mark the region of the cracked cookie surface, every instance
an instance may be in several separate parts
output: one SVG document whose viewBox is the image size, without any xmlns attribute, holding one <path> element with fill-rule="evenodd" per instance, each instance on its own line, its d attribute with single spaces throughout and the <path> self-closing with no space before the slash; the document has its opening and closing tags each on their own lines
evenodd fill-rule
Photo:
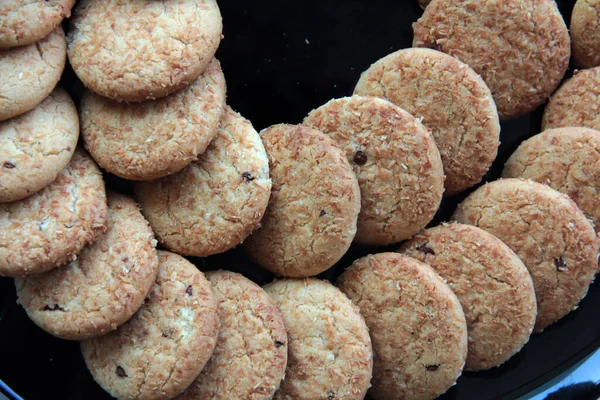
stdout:
<svg viewBox="0 0 600 400">
<path fill-rule="evenodd" d="M 572 43 L 572 54 L 575 64 L 581 68 L 586 68 L 595 67 L 600 65 L 600 0 L 578 0 L 575 4 L 572 13 L 570 27 L 570 31 Z"/>
</svg>

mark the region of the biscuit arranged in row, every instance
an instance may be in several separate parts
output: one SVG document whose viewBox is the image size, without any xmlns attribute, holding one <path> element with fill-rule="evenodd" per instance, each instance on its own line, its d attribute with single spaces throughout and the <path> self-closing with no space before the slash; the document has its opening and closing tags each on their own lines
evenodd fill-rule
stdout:
<svg viewBox="0 0 600 400">
<path fill-rule="evenodd" d="M 572 57 L 577 67 L 584 68 L 588 68 L 600 66 L 600 0 L 577 0 L 573 8 L 570 25 L 570 29 L 572 45 Z"/>
</svg>

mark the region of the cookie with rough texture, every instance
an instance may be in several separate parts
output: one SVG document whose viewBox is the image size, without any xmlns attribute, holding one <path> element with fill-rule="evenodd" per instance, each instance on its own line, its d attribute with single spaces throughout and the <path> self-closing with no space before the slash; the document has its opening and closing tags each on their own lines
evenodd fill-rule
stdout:
<svg viewBox="0 0 600 400">
<path fill-rule="evenodd" d="M 267 206 L 271 188 L 267 156 L 259 136 L 250 122 L 227 106 L 216 136 L 209 146 L 206 152 L 180 172 L 154 181 L 138 183 L 135 188 L 143 213 L 149 221 L 161 244 L 173 251 L 186 255 L 206 256 L 223 252 L 237 246 L 258 226 Z"/>
<path fill-rule="evenodd" d="M 286 370 L 288 346 L 287 333 L 282 314 L 273 300 L 257 285 L 240 274 L 221 270 L 206 273 L 207 278 L 210 282 L 219 306 L 221 327 L 215 351 L 200 375 L 177 400 L 246 399 L 251 400 L 270 399 L 278 388 Z"/>
<path fill-rule="evenodd" d="M 244 244 L 248 255 L 257 263 L 276 274 L 289 277 L 305 277 L 315 275 L 333 266 L 347 251 L 356 233 L 358 215 L 360 210 L 360 191 L 357 179 L 343 151 L 336 147 L 335 143 L 323 133 L 309 127 L 282 124 L 271 126 L 260 133 L 269 161 L 270 172 L 273 183 L 271 197 L 260 228 L 253 233 Z"/>
<path fill-rule="evenodd" d="M 156 179 L 179 171 L 203 153 L 217 133 L 217 129 L 225 107 L 225 80 L 219 62 L 213 58 L 204 73 L 189 86 L 167 97 L 141 103 L 120 103 L 97 95 L 89 90 L 84 94 L 81 105 L 82 135 L 86 148 L 102 168 L 125 179 L 134 180 L 147 180 Z"/>
<path fill-rule="evenodd" d="M 480 182 L 496 157 L 499 144 L 500 126 L 497 110 L 491 92 L 479 75 L 468 66 L 455 58 L 435 50 L 420 48 L 411 48 L 392 53 L 374 63 L 361 76 L 353 93 L 360 95 L 382 97 L 404 109 L 420 120 L 431 131 L 441 156 L 446 178 L 444 183 L 446 195 L 456 194 Z"/>
<path fill-rule="evenodd" d="M 600 0 L 578 0 L 575 4 L 572 13 L 570 25 L 570 29 L 572 45 L 572 56 L 576 65 L 581 68 L 586 68 L 595 67 L 600 65 Z"/>
<path fill-rule="evenodd" d="M 74 260 L 85 245 L 94 241 L 106 229 L 107 209 L 105 187 L 100 171 L 91 158 L 81 150 L 76 150 L 70 162 L 53 183 L 40 191 L 20 201 L 0 204 L 0 276 L 16 277 L 42 273 Z"/>
<path fill-rule="evenodd" d="M 483 78 L 493 95 L 501 119 L 515 118 L 532 111 L 544 102 L 560 83 L 568 67 L 570 54 L 570 38 L 567 28 L 554 0 L 481 1 L 477 0 L 433 0 L 427 7 L 422 17 L 413 25 L 414 35 L 413 46 L 434 48 L 457 58 L 471 67 Z"/>
<path fill-rule="evenodd" d="M 598 269 L 598 252 L 599 242 L 592 225 L 574 202 L 565 195 L 545 185 L 531 181 L 516 179 L 502 179 L 482 186 L 466 198 L 457 208 L 452 218 L 458 222 L 477 226 L 493 234 L 509 246 L 521 259 L 528 269 L 536 290 L 538 314 L 534 330 L 538 333 L 576 308 L 581 299 L 585 297 Z"/>
<path fill-rule="evenodd" d="M 310 278 L 305 279 L 287 279 L 277 280 L 265 286 L 265 290 L 280 308 L 288 331 L 288 363 L 284 379 L 278 392 L 273 397 L 277 400 L 291 399 L 300 400 L 363 399 L 368 389 L 372 373 L 373 354 L 368 329 L 357 307 L 341 292 L 327 281 Z"/>
<path fill-rule="evenodd" d="M 125 400 L 171 399 L 184 391 L 198 375 L 215 349 L 219 327 L 218 306 L 209 282 L 195 266 L 181 256 L 163 251 L 158 251 L 159 268 L 156 282 L 140 309 L 131 319 L 114 331 L 106 335 L 81 342 L 81 350 L 87 367 L 98 384 L 114 397 Z"/>
<path fill-rule="evenodd" d="M 100 95 L 114 100 L 134 102 L 163 97 L 192 83 L 205 69 L 212 59 L 220 43 L 222 30 L 222 19 L 216 0 L 172 0 L 168 1 L 124 0 L 107 0 L 103 1 L 81 0 L 75 9 L 71 27 L 67 37 L 67 50 L 70 63 L 80 80 L 90 89 Z"/>
<path fill-rule="evenodd" d="M 42 39 L 52 32 L 61 22 L 65 18 L 70 17 L 71 10 L 76 0 L 3 0 L 0 3 L 0 49 L 4 49 L 19 46 L 29 45 Z"/>
<path fill-rule="evenodd" d="M 75 260 L 64 266 L 37 276 L 15 279 L 18 299 L 32 321 L 51 334 L 64 339 L 81 340 L 102 335 L 115 329 L 126 321 L 139 309 L 155 280 L 158 269 L 158 263 L 155 247 L 156 243 L 152 231 L 133 200 L 122 195 L 108 194 L 108 216 L 106 232 L 80 252 Z"/>
<path fill-rule="evenodd" d="M 60 88 L 56 88 L 44 101 L 30 112 L 0 123 L 0 202 L 9 202 L 22 199 L 42 189 L 55 180 L 58 175 L 66 166 L 70 160 L 75 150 L 79 136 L 79 121 L 77 111 L 73 102 L 67 93 Z"/>
<path fill-rule="evenodd" d="M 464 314 L 458 299 L 448 286 L 429 266 L 412 258 L 394 253 L 381 253 L 360 258 L 338 278 L 337 285 L 358 307 L 368 326 L 373 344 L 373 378 L 369 396 L 374 399 L 410 399 L 421 400 L 433 399 L 448 390 L 461 374 L 467 354 L 467 328 Z"/>
<path fill-rule="evenodd" d="M 64 31 L 59 25 L 54 31 L 38 42 L 25 46 L 0 51 L 0 102 L 0 121 L 9 119 L 31 110 L 43 101 L 52 91 L 59 81 L 65 66 L 66 58 L 66 48 Z"/>
<path fill-rule="evenodd" d="M 459 299 L 466 317 L 468 333 L 468 352 L 465 369 L 474 371 L 488 369 L 502 364 L 519 351 L 528 341 L 535 323 L 537 312 L 536 300 L 533 282 L 525 265 L 509 247 L 493 235 L 474 226 L 452 223 L 439 226 L 425 230 L 403 244 L 399 251 L 431 266 L 445 281 Z"/>
<path fill-rule="evenodd" d="M 552 188 L 568 195 L 588 217 L 597 229 L 600 227 L 600 207 L 598 207 L 598 193 L 600 189 L 600 131 L 581 127 L 568 127 L 547 130 L 523 142 L 511 156 L 506 163 L 502 174 L 503 178 L 518 178 L 529 179 L 546 184 Z"/>
<path fill-rule="evenodd" d="M 431 134 L 412 115 L 388 101 L 373 97 L 354 96 L 332 100 L 308 114 L 303 123 L 328 135 L 345 154 L 357 177 L 361 194 L 361 205 L 355 240 L 362 243 L 384 245 L 407 239 L 425 227 L 432 219 L 439 207 L 444 189 L 444 175 L 439 153 Z"/>
</svg>

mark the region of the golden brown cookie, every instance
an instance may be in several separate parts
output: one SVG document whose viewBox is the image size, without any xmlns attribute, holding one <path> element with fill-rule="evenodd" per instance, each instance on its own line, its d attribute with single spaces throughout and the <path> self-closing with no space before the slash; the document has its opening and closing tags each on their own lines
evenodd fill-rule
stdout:
<svg viewBox="0 0 600 400">
<path fill-rule="evenodd" d="M 576 65 L 581 68 L 588 68 L 595 67 L 600 65 L 600 0 L 577 0 L 573 8 L 570 25 L 570 29 L 572 45 L 572 56 Z"/>
</svg>

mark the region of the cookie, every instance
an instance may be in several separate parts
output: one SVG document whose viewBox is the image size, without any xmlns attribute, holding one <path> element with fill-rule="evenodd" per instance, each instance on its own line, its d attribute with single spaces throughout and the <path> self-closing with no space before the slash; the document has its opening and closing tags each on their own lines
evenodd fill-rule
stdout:
<svg viewBox="0 0 600 400">
<path fill-rule="evenodd" d="M 431 132 L 441 155 L 445 176 L 445 195 L 456 194 L 480 182 L 496 157 L 499 144 L 500 127 L 498 115 L 494 101 L 490 91 L 480 76 L 467 65 L 455 58 L 435 50 L 420 48 L 411 48 L 392 53 L 374 63 L 361 75 L 354 92 L 359 95 L 382 97 L 397 105 L 418 118 Z"/>
<path fill-rule="evenodd" d="M 572 45 L 572 55 L 575 65 L 581 68 L 588 68 L 595 67 L 600 65 L 600 0 L 578 0 L 575 4 L 572 13 L 570 25 L 570 29 Z"/>
<path fill-rule="evenodd" d="M 533 280 L 537 299 L 538 314 L 534 331 L 540 332 L 576 308 L 580 300 L 585 297 L 598 269 L 598 239 L 591 224 L 571 199 L 548 186 L 536 182 L 517 179 L 502 179 L 482 186 L 466 198 L 457 208 L 452 218 L 458 222 L 477 226 L 493 234 L 509 246 L 521 259 L 528 269 Z"/>
<path fill-rule="evenodd" d="M 523 142 L 511 156 L 506 163 L 502 174 L 503 178 L 518 178 L 529 179 L 546 184 L 552 188 L 568 195 L 587 216 L 593 223 L 596 229 L 600 228 L 600 210 L 598 206 L 597 194 L 600 190 L 600 132 L 593 129 L 578 127 L 568 127 L 547 130 Z"/>
<path fill-rule="evenodd" d="M 179 171 L 203 153 L 217 133 L 217 128 L 225 107 L 225 80 L 219 62 L 213 58 L 204 73 L 189 86 L 167 97 L 141 103 L 120 103 L 97 95 L 89 90 L 84 94 L 81 105 L 82 134 L 86 148 L 102 168 L 125 179 L 134 180 L 147 180 L 156 179 Z"/>
<path fill-rule="evenodd" d="M 84 85 L 99 95 L 119 101 L 136 102 L 163 97 L 192 83 L 205 69 L 213 58 L 221 40 L 222 20 L 216 0 L 174 0 L 166 2 L 119 0 L 96 1 L 92 0 L 81 0 L 75 9 L 70 30 L 67 39 L 67 49 L 69 60 L 75 72 Z"/>
<path fill-rule="evenodd" d="M 152 231 L 133 200 L 121 195 L 108 194 L 108 216 L 106 232 L 80 252 L 75 260 L 64 266 L 40 275 L 15 280 L 18 298 L 31 320 L 40 327 L 53 335 L 64 339 L 81 340 L 102 335 L 115 329 L 129 319 L 139 308 L 154 283 L 158 269 L 158 263 L 155 247 L 156 243 Z"/>
<path fill-rule="evenodd" d="M 42 40 L 30 45 L 0 51 L 0 94 L 0 122 L 9 119 L 31 110 L 43 101 L 52 91 L 59 81 L 65 66 L 66 58 L 66 48 L 64 31 L 59 25 L 55 30 Z"/>
<path fill-rule="evenodd" d="M 305 277 L 315 275 L 326 270 L 336 263 L 347 251 L 356 233 L 357 220 L 360 209 L 360 192 L 357 179 L 345 155 L 324 133 L 308 127 L 281 124 L 272 126 L 260 133 L 269 161 L 270 172 L 273 184 L 271 197 L 260 227 L 244 243 L 247 254 L 258 264 L 276 274 L 289 277 Z"/>
<path fill-rule="evenodd" d="M 91 158 L 81 150 L 76 150 L 70 162 L 53 183 L 35 194 L 20 201 L 0 204 L 0 276 L 16 277 L 42 273 L 74 260 L 85 245 L 94 241 L 106 228 L 107 209 L 105 188 L 100 171 Z"/>
<path fill-rule="evenodd" d="M 542 131 L 553 128 L 574 126 L 585 127 L 600 130 L 600 113 L 597 112 L 600 105 L 600 67 L 590 69 L 576 72 L 572 78 L 564 82 L 558 90 L 553 95 L 546 106 L 542 120 Z"/>
<path fill-rule="evenodd" d="M 175 400 L 250 399 L 270 399 L 278 388 L 285 372 L 287 360 L 287 333 L 281 312 L 272 299 L 257 285 L 240 274 L 221 270 L 206 273 L 219 305 L 221 326 L 216 348 L 210 360 L 194 383 L 180 396 Z"/>
<path fill-rule="evenodd" d="M 219 327 L 218 306 L 209 282 L 195 266 L 181 256 L 163 251 L 158 251 L 159 267 L 156 281 L 143 305 L 133 317 L 115 331 L 103 336 L 81 342 L 81 350 L 87 367 L 98 384 L 114 397 L 125 400 L 169 399 L 181 393 L 198 375 L 212 354 L 216 344 Z"/>
<path fill-rule="evenodd" d="M 440 277 L 427 265 L 407 256 L 393 253 L 381 253 L 360 258 L 338 278 L 337 285 L 359 308 L 370 331 L 374 352 L 372 386 L 368 393 L 372 399 L 432 399 L 447 391 L 461 374 L 467 354 L 467 328 L 464 314 L 458 299 Z"/>
<path fill-rule="evenodd" d="M 73 102 L 67 93 L 60 88 L 56 88 L 43 102 L 31 111 L 27 113 L 0 123 L 0 202 L 9 202 L 22 199 L 42 189 L 55 180 L 58 175 L 66 166 L 70 160 L 75 150 L 79 136 L 79 121 L 77 111 Z"/>
<path fill-rule="evenodd" d="M 258 226 L 267 206 L 271 188 L 267 157 L 259 136 L 250 122 L 227 106 L 217 134 L 204 154 L 180 172 L 154 181 L 137 183 L 135 190 L 144 214 L 149 221 L 161 244 L 177 253 L 202 257 L 223 252 L 237 246 Z"/>
<path fill-rule="evenodd" d="M 554 0 L 481 1 L 477 0 L 433 0 L 427 7 L 422 17 L 413 25 L 414 35 L 413 46 L 434 48 L 457 58 L 471 67 L 483 78 L 493 95 L 501 119 L 510 119 L 526 114 L 545 102 L 561 81 L 569 64 L 570 50 L 570 40 L 567 28 Z"/>
<path fill-rule="evenodd" d="M 465 369 L 475 371 L 489 369 L 505 362 L 520 350 L 528 341 L 535 323 L 537 312 L 535 292 L 532 280 L 525 265 L 509 247 L 497 238 L 485 231 L 474 226 L 452 223 L 439 226 L 425 230 L 403 244 L 399 251 L 431 266 L 445 281 L 459 299 L 466 317 L 468 333 L 468 352 Z"/>
<path fill-rule="evenodd" d="M 385 100 L 372 97 L 354 96 L 332 100 L 308 114 L 303 123 L 328 135 L 344 152 L 357 177 L 361 194 L 361 205 L 355 240 L 362 243 L 384 245 L 407 239 L 425 227 L 431 220 L 439 207 L 443 193 L 444 175 L 439 153 L 431 134 L 409 113 Z"/>
<path fill-rule="evenodd" d="M 368 389 L 372 371 L 373 354 L 368 330 L 364 320 L 359 311 L 344 294 L 328 282 L 312 278 L 305 279 L 284 279 L 275 281 L 265 286 L 265 290 L 280 308 L 288 331 L 288 361 L 285 377 L 278 392 L 274 396 L 275 400 L 293 399 L 300 400 L 363 399 Z"/>
<path fill-rule="evenodd" d="M 4 0 L 0 4 L 0 49 L 4 49 L 32 44 L 44 38 L 58 26 L 64 18 L 70 17 L 71 10 L 76 0 Z"/>
</svg>

